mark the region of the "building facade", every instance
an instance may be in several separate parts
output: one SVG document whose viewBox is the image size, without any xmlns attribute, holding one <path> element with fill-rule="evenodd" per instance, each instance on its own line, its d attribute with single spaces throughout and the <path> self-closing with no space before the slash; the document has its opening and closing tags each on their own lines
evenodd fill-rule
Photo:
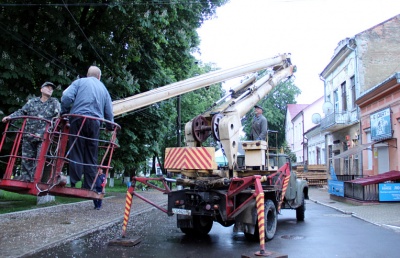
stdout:
<svg viewBox="0 0 400 258">
<path fill-rule="evenodd" d="M 398 148 L 398 141 L 400 138 L 400 72 L 396 72 L 384 81 L 363 94 L 356 102 L 360 109 L 362 140 L 365 144 L 363 144 L 362 166 L 364 175 L 375 175 L 394 170 L 399 170 L 400 151 Z"/>
<path fill-rule="evenodd" d="M 285 139 L 289 146 L 291 150 L 296 156 L 296 164 L 303 164 L 304 160 L 304 155 L 302 142 L 304 141 L 303 137 L 304 129 L 304 116 L 301 112 L 304 108 L 308 106 L 308 104 L 288 104 L 287 107 L 285 125 Z"/>
<path fill-rule="evenodd" d="M 399 68 L 400 58 L 400 14 L 354 36 L 340 41 L 331 60 L 319 76 L 324 82 L 324 92 L 323 117 L 320 124 L 321 130 L 325 136 L 326 152 L 326 160 L 334 169 L 339 178 L 346 180 L 363 176 L 363 169 L 364 163 L 361 148 L 367 148 L 368 139 L 359 137 L 364 133 L 361 121 L 361 114 L 357 99 L 364 95 Z"/>
<path fill-rule="evenodd" d="M 324 98 L 322 97 L 310 104 L 288 104 L 287 109 L 285 127 L 286 137 L 285 139 L 292 151 L 296 156 L 296 163 L 299 165 L 312 164 L 325 164 L 325 158 L 320 156 L 325 150 L 324 140 L 316 139 L 320 137 L 319 133 L 315 135 L 311 134 L 308 135 L 304 132 L 310 131 L 320 120 L 314 122 L 312 118 L 314 114 L 320 115 Z"/>
</svg>

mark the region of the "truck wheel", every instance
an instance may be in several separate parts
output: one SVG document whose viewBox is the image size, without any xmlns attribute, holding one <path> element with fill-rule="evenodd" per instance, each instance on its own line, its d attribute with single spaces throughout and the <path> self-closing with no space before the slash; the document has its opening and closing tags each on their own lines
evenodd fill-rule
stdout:
<svg viewBox="0 0 400 258">
<path fill-rule="evenodd" d="M 213 225 L 213 221 L 212 218 L 204 216 L 194 216 L 193 221 L 194 228 L 196 232 L 197 235 L 207 235 L 210 231 Z"/>
<path fill-rule="evenodd" d="M 265 203 L 264 212 L 264 220 L 265 234 L 265 238 L 266 240 L 270 240 L 274 237 L 277 227 L 277 214 L 275 205 L 273 201 L 268 199 Z M 249 233 L 245 233 L 245 236 L 247 240 L 254 241 L 259 241 L 259 233 L 258 220 L 255 226 L 254 235 L 253 235 Z"/>
<path fill-rule="evenodd" d="M 302 201 L 301 205 L 297 208 L 296 209 L 296 217 L 297 221 L 304 221 L 305 217 L 305 213 L 306 207 L 305 201 L 304 194 L 302 194 Z"/>
<path fill-rule="evenodd" d="M 180 230 L 184 233 L 188 235 L 198 236 L 202 236 L 207 235 L 210 231 L 213 225 L 213 221 L 210 217 L 200 216 L 194 216 L 193 219 L 193 228 L 180 228 Z"/>
<path fill-rule="evenodd" d="M 271 240 L 274 236 L 277 228 L 277 213 L 275 205 L 273 201 L 271 200 L 267 200 L 265 204 L 265 215 L 264 213 L 265 221 L 265 236 L 267 240 Z"/>
</svg>

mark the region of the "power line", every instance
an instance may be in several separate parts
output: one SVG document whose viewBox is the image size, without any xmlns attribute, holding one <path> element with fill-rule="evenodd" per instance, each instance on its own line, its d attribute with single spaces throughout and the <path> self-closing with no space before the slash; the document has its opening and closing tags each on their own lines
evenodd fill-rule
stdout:
<svg viewBox="0 0 400 258">
<path fill-rule="evenodd" d="M 12 35 L 10 36 L 24 45 L 43 58 L 47 60 L 57 67 L 61 69 L 64 69 L 65 67 L 75 72 L 76 74 L 76 70 L 74 68 L 70 67 L 69 67 L 63 62 L 57 58 L 49 54 L 45 51 L 40 49 L 40 51 L 39 51 L 35 49 L 30 45 L 26 43 L 20 38 L 11 32 L 6 29 L 4 24 L 0 22 L 0 29 L 7 33 L 7 34 Z M 63 67 L 54 62 L 55 61 L 56 61 L 62 65 L 63 65 Z"/>
<path fill-rule="evenodd" d="M 85 33 L 77 21 L 74 16 L 70 11 L 68 8 L 69 7 L 65 5 L 65 8 L 69 13 L 77 26 L 86 40 L 89 44 L 97 56 L 101 61 L 104 65 L 104 67 L 108 69 L 111 73 L 111 74 L 115 76 L 115 75 L 112 70 L 109 69 L 104 61 L 100 55 L 94 47 L 90 41 L 87 37 Z M 63 0 L 64 5 L 65 4 L 65 1 Z"/>
<path fill-rule="evenodd" d="M 28 6 L 26 7 L 35 6 L 45 6 L 43 7 L 50 6 L 59 6 L 63 7 L 65 6 L 80 7 L 84 7 L 88 6 L 92 7 L 96 7 L 111 6 L 111 7 L 118 6 L 124 6 L 145 5 L 165 5 L 186 4 L 199 4 L 199 2 L 195 1 L 153 1 L 151 2 L 125 2 L 103 3 L 62 3 L 64 4 L 58 3 L 5 3 L 1 3 L 0 6 L 9 7 L 15 7 Z"/>
</svg>

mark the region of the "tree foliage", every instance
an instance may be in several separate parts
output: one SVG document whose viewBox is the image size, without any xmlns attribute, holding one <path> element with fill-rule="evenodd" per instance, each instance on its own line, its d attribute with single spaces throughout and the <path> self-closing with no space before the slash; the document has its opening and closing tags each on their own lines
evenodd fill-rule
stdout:
<svg viewBox="0 0 400 258">
<path fill-rule="evenodd" d="M 291 78 L 279 84 L 268 93 L 261 101 L 258 105 L 261 105 L 264 109 L 264 115 L 268 121 L 268 130 L 277 131 L 277 147 L 281 147 L 283 145 L 285 138 L 285 119 L 287 107 L 288 104 L 296 104 L 295 98 L 302 92 L 293 82 Z M 244 130 L 246 134 L 248 140 L 250 135 L 251 130 L 251 126 L 252 120 L 254 116 L 254 110 L 250 111 L 252 112 L 247 113 L 245 118 L 244 125 Z"/>
<path fill-rule="evenodd" d="M 3 36 L 0 45 L 0 97 L 2 101 L 0 105 L 0 113 L 8 114 L 19 108 L 31 97 L 39 93 L 40 85 L 45 81 L 51 81 L 59 86 L 53 96 L 60 97 L 63 90 L 76 78 L 85 76 L 87 69 L 90 65 L 98 65 L 102 71 L 102 79 L 114 100 L 120 99 L 190 77 L 199 69 L 196 61 L 192 54 L 198 50 L 199 38 L 196 30 L 206 20 L 214 17 L 216 8 L 226 3 L 226 0 L 156 0 L 152 1 L 144 0 L 127 1 L 117 0 L 94 0 L 88 1 L 66 0 L 61 1 L 51 0 L 46 1 L 36 0 L 27 1 L 15 0 L 4 0 L 0 5 L 0 29 Z M 121 147 L 116 152 L 114 163 L 116 170 L 136 171 L 148 157 L 160 154 L 168 139 L 174 139 L 172 134 L 176 129 L 175 123 L 176 113 L 176 99 L 171 99 L 131 113 L 115 119 L 123 127 L 117 139 Z M 214 90 L 194 93 L 195 105 L 184 97 L 182 108 L 189 116 L 203 108 L 199 102 L 221 96 L 220 85 Z"/>
</svg>

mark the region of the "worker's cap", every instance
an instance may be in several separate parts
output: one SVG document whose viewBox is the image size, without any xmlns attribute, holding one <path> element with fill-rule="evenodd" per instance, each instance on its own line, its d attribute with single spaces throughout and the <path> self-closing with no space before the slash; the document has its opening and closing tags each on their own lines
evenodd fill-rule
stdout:
<svg viewBox="0 0 400 258">
<path fill-rule="evenodd" d="M 55 85 L 51 82 L 44 82 L 46 83 L 42 84 L 41 88 L 45 87 L 46 86 L 50 86 L 54 89 L 55 89 Z"/>
<path fill-rule="evenodd" d="M 255 105 L 254 108 L 255 108 L 258 109 L 256 108 L 263 110 L 264 110 L 261 106 L 257 105 Z"/>
</svg>

